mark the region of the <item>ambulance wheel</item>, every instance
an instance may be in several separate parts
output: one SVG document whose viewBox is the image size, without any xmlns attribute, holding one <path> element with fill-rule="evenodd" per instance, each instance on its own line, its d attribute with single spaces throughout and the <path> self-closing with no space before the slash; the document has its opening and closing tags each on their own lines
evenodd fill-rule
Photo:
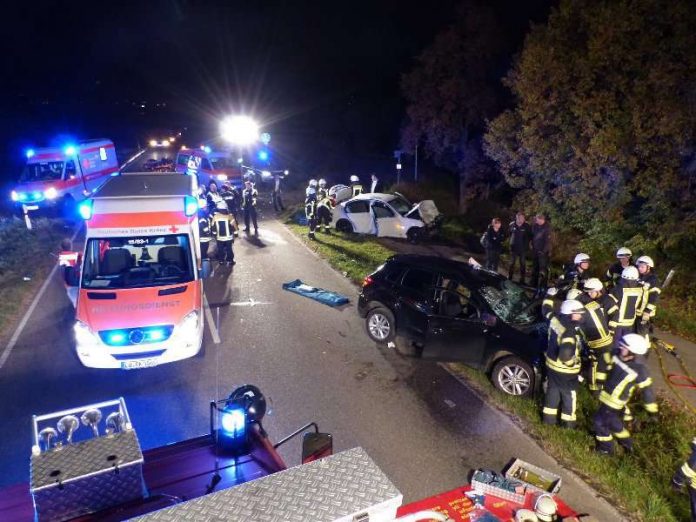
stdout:
<svg viewBox="0 0 696 522">
<path fill-rule="evenodd" d="M 336 224 L 336 230 L 340 232 L 349 233 L 353 233 L 354 231 L 352 223 L 350 223 L 350 221 L 344 219 L 340 219 Z"/>
<path fill-rule="evenodd" d="M 532 395 L 534 391 L 534 383 L 535 375 L 533 369 L 528 363 L 517 357 L 510 356 L 502 359 L 495 364 L 491 376 L 492 382 L 496 388 L 506 394 L 516 396 L 527 397 Z"/>
</svg>

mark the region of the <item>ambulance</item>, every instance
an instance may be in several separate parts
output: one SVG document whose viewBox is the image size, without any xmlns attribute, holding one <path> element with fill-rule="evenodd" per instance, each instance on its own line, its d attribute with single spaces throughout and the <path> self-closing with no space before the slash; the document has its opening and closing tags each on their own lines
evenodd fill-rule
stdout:
<svg viewBox="0 0 696 522">
<path fill-rule="evenodd" d="M 25 212 L 46 208 L 69 209 L 75 204 L 83 200 L 101 186 L 110 176 L 118 174 L 119 168 L 114 145 L 110 140 L 100 139 L 58 147 L 30 149 L 26 151 L 27 162 L 18 182 L 10 193 L 12 201 Z"/>
<path fill-rule="evenodd" d="M 198 200 L 192 195 L 197 191 L 196 178 L 176 174 L 126 173 L 110 179 L 95 195 L 78 205 L 78 211 L 86 223 L 85 247 L 75 268 L 63 262 L 66 286 L 76 288 L 75 346 L 77 357 L 85 367 L 95 368 L 136 369 L 149 367 L 193 357 L 200 352 L 203 335 L 203 280 L 211 273 L 210 260 L 201 260 L 197 220 Z"/>
<path fill-rule="evenodd" d="M 209 147 L 204 147 L 199 149 L 192 149 L 182 148 L 177 155 L 175 169 L 178 172 L 191 175 L 196 175 L 200 183 L 207 186 L 211 181 L 215 181 L 218 185 L 227 182 L 239 189 L 243 188 L 244 183 L 243 179 L 242 170 L 236 160 L 231 160 L 231 154 L 227 151 L 214 151 Z"/>
</svg>

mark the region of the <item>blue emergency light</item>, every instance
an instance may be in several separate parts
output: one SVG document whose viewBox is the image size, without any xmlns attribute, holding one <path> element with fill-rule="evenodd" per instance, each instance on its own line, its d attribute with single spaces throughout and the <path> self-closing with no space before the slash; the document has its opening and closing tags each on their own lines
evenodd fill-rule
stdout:
<svg viewBox="0 0 696 522">
<path fill-rule="evenodd" d="M 212 149 L 208 146 L 204 146 L 206 147 L 203 147 L 204 152 L 208 154 L 211 153 Z"/>
<path fill-rule="evenodd" d="M 64 149 L 64 154 L 67 156 L 74 156 L 76 153 L 76 147 L 73 145 L 67 145 Z"/>
<path fill-rule="evenodd" d="M 234 454 L 242 454 L 246 452 L 248 447 L 247 418 L 246 408 L 241 404 L 237 402 L 229 402 L 223 409 L 219 411 L 219 427 L 217 435 L 217 444 L 221 449 L 229 451 Z"/>
<path fill-rule="evenodd" d="M 128 338 L 125 332 L 116 330 L 108 333 L 107 335 L 106 342 L 108 345 L 117 346 L 127 344 Z"/>
<path fill-rule="evenodd" d="M 190 196 L 185 196 L 184 201 L 184 205 L 185 215 L 188 217 L 195 215 L 199 209 L 199 204 L 197 198 Z"/>
<path fill-rule="evenodd" d="M 155 342 L 159 341 L 164 340 L 165 336 L 165 330 L 158 328 L 150 328 L 146 333 L 146 340 L 150 342 Z"/>
<path fill-rule="evenodd" d="M 27 159 L 32 158 L 35 154 L 35 153 L 34 149 L 30 149 L 32 148 L 28 149 L 27 149 L 25 153 Z"/>
<path fill-rule="evenodd" d="M 269 159 L 269 155 L 268 151 L 264 150 L 260 150 L 262 151 L 259 151 L 258 156 L 259 160 L 263 161 L 267 161 Z"/>
<path fill-rule="evenodd" d="M 91 219 L 93 211 L 93 204 L 92 200 L 85 200 L 78 205 L 78 213 L 82 219 L 87 220 Z"/>
</svg>

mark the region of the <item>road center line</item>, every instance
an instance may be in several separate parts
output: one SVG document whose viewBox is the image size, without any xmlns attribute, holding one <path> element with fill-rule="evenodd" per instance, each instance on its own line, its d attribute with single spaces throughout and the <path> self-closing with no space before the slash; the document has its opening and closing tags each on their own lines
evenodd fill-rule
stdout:
<svg viewBox="0 0 696 522">
<path fill-rule="evenodd" d="M 35 308 L 55 274 L 59 266 L 57 261 L 32 301 L 30 306 L 25 313 L 8 343 L 4 349 L 0 358 L 0 367 L 1 369 L 9 357 L 18 340 Z M 81 228 L 81 224 L 75 231 L 71 238 L 71 243 L 74 241 Z"/>
<path fill-rule="evenodd" d="M 221 341 L 218 330 L 215 324 L 207 298 L 204 293 L 203 298 L 205 315 L 205 319 L 208 326 L 214 343 L 220 345 Z"/>
</svg>

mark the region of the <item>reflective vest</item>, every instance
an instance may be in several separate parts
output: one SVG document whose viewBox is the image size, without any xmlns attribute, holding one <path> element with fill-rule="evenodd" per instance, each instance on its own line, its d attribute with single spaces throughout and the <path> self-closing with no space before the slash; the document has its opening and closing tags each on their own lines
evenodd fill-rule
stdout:
<svg viewBox="0 0 696 522">
<path fill-rule="evenodd" d="M 610 308 L 606 311 L 609 318 L 609 326 L 613 331 L 618 327 L 632 327 L 636 319 L 643 296 L 643 288 L 640 286 L 627 286 L 635 283 L 630 281 L 622 280 L 617 286 L 612 289 L 608 296 L 611 302 Z"/>
<path fill-rule="evenodd" d="M 317 205 L 317 201 L 316 197 L 312 193 L 312 195 L 307 197 L 305 201 L 305 212 L 307 219 L 313 219 L 316 215 Z"/>
<path fill-rule="evenodd" d="M 550 370 L 566 374 L 578 374 L 581 368 L 580 347 L 580 340 L 578 335 L 573 328 L 565 325 L 556 317 L 552 317 L 549 327 L 549 334 L 548 345 L 546 353 L 546 366 Z"/>
<path fill-rule="evenodd" d="M 613 367 L 601 392 L 599 398 L 600 402 L 612 409 L 619 411 L 623 410 L 630 399 L 635 385 L 638 378 L 638 371 L 631 362 L 625 362 L 616 356 L 613 356 Z"/>
<path fill-rule="evenodd" d="M 353 184 L 351 185 L 352 191 L 352 197 L 355 197 L 363 193 L 363 188 L 361 184 L 357 183 L 358 184 Z"/>
<path fill-rule="evenodd" d="M 198 221 L 199 227 L 199 234 L 201 242 L 209 242 L 211 239 L 211 232 L 210 223 L 209 219 L 205 216 L 201 216 Z"/>
<path fill-rule="evenodd" d="M 655 317 L 657 305 L 661 291 L 657 277 L 652 273 L 650 272 L 640 277 L 643 293 L 639 309 L 638 314 L 642 315 L 643 312 L 647 312 L 651 317 Z"/>
<path fill-rule="evenodd" d="M 581 331 L 589 348 L 594 349 L 598 349 L 610 346 L 613 342 L 613 337 L 610 332 L 605 306 L 611 306 L 606 297 L 600 297 L 600 300 L 592 300 L 587 294 L 583 294 L 578 299 L 585 307 L 587 312 L 581 325 Z"/>
<path fill-rule="evenodd" d="M 234 222 L 230 216 L 225 214 L 217 213 L 212 216 L 212 225 L 213 233 L 218 241 L 229 241 L 234 239 Z"/>
<path fill-rule="evenodd" d="M 257 201 L 258 191 L 254 188 L 245 188 L 242 194 L 242 206 L 241 204 L 242 209 L 246 209 L 249 207 L 256 207 Z"/>
</svg>

